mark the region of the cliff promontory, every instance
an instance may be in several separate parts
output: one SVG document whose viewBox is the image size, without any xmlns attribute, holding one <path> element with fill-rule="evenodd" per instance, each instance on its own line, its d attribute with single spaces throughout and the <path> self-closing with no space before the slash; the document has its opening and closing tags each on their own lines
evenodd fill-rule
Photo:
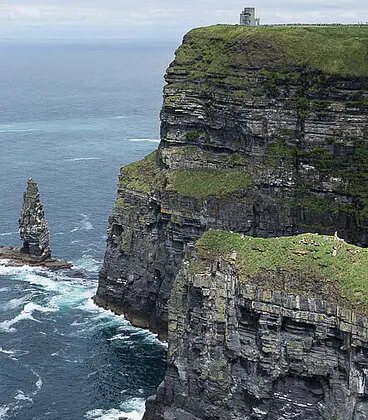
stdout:
<svg viewBox="0 0 368 420">
<path fill-rule="evenodd" d="M 194 249 L 188 252 L 181 269 L 174 282 L 169 307 L 169 336 L 168 367 L 164 381 L 158 389 L 157 396 L 148 402 L 144 420 L 249 420 L 253 419 L 282 420 L 362 420 L 368 418 L 367 386 L 368 364 L 368 280 L 367 276 L 368 250 L 344 243 L 336 237 L 312 234 L 306 234 L 290 237 L 263 239 L 220 231 L 208 231 L 197 243 Z"/>
<path fill-rule="evenodd" d="M 126 315 L 134 324 L 159 332 L 163 337 L 167 335 L 167 307 L 172 283 L 182 263 L 185 248 L 209 229 L 223 229 L 260 237 L 292 235 L 308 231 L 333 234 L 337 229 L 339 236 L 364 247 L 368 242 L 368 149 L 367 136 L 368 36 L 366 27 L 259 27 L 255 28 L 220 25 L 193 30 L 186 35 L 174 61 L 167 70 L 161 121 L 161 142 L 157 152 L 121 169 L 117 197 L 109 223 L 107 250 L 95 300 L 100 305 Z"/>
</svg>

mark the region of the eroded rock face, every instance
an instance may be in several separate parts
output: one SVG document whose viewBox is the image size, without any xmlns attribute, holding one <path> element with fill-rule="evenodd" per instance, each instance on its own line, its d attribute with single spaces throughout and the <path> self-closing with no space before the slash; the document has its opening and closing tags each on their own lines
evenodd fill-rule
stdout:
<svg viewBox="0 0 368 420">
<path fill-rule="evenodd" d="M 271 40 L 250 36 L 230 38 L 221 27 L 215 31 L 212 27 L 197 37 L 195 30 L 186 36 L 176 58 L 167 71 L 161 120 L 161 142 L 153 165 L 148 168 L 144 165 L 134 172 L 131 165 L 121 170 L 117 198 L 109 224 L 107 248 L 96 297 L 97 304 L 124 314 L 136 325 L 167 335 L 167 307 L 172 283 L 181 265 L 186 245 L 195 242 L 208 228 L 224 229 L 262 237 L 289 235 L 310 231 L 331 234 L 335 232 L 351 242 L 364 246 L 368 245 L 368 180 L 367 117 L 368 77 L 344 71 L 331 74 L 303 61 L 305 56 L 279 61 L 287 53 Z M 236 184 L 233 174 L 237 172 L 241 178 L 248 174 L 250 182 Z M 217 171 L 226 182 L 228 190 L 212 175 Z M 209 179 L 215 179 L 214 185 L 206 185 Z M 293 40 L 294 53 L 298 48 Z"/>
<path fill-rule="evenodd" d="M 232 264 L 221 259 L 209 261 L 198 273 L 193 270 L 193 260 L 187 259 L 174 283 L 169 309 L 169 335 L 168 368 L 165 379 L 158 389 L 157 396 L 148 400 L 144 420 L 252 420 L 256 419 L 279 420 L 299 419 L 308 420 L 336 419 L 361 420 L 368 418 L 368 319 L 331 301 L 290 294 L 255 285 L 241 283 L 237 271 Z"/>
<path fill-rule="evenodd" d="M 27 185 L 27 189 L 24 195 L 23 205 L 19 221 L 19 227 L 20 237 L 23 242 L 22 252 L 38 258 L 47 258 L 51 255 L 50 244 L 50 236 L 47 221 L 44 214 L 43 206 L 40 200 L 38 184 L 31 179 L 29 179 Z"/>
</svg>

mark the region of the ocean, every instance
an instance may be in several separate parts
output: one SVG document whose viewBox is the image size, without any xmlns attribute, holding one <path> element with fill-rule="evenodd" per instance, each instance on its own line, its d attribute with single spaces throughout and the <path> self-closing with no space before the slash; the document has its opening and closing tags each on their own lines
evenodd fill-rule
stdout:
<svg viewBox="0 0 368 420">
<path fill-rule="evenodd" d="M 159 132 L 159 113 L 162 102 L 163 74 L 173 57 L 175 45 L 168 43 L 106 42 L 61 44 L 32 43 L 24 44 L 10 42 L 0 44 L 0 244 L 20 246 L 18 221 L 28 177 L 32 177 L 39 185 L 41 198 L 50 227 L 53 256 L 71 261 L 75 265 L 71 271 L 52 272 L 44 269 L 23 267 L 11 268 L 0 264 L 0 419 L 111 420 L 124 416 L 136 420 L 142 417 L 146 397 L 153 394 L 165 371 L 166 345 L 149 332 L 133 327 L 123 318 L 95 306 L 91 299 L 95 292 L 105 247 L 107 224 L 114 200 L 119 169 L 122 165 L 140 159 L 158 146 Z"/>
</svg>

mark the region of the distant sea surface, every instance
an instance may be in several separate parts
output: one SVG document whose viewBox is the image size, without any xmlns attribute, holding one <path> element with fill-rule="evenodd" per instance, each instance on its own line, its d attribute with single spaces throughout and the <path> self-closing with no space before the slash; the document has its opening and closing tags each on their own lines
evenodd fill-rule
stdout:
<svg viewBox="0 0 368 420">
<path fill-rule="evenodd" d="M 96 307 L 91 300 L 97 286 L 98 271 L 102 264 L 108 219 L 115 198 L 118 173 L 122 165 L 140 159 L 159 146 L 159 111 L 162 103 L 163 73 L 173 57 L 175 45 L 113 42 L 62 45 L 3 43 L 0 47 L 0 245 L 20 245 L 17 224 L 27 180 L 30 176 L 38 183 L 51 233 L 53 255 L 73 262 L 75 270 L 57 273 L 35 268 L 9 268 L 0 264 L 0 419 L 39 420 L 112 420 L 124 416 L 136 420 L 141 418 L 146 398 L 154 392 L 164 373 L 166 348 L 154 335 L 133 327 L 123 318 Z"/>
</svg>

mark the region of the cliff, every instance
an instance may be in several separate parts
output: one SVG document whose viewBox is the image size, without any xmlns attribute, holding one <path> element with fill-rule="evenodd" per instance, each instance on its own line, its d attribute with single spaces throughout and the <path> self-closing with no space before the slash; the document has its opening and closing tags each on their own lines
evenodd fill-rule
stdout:
<svg viewBox="0 0 368 420">
<path fill-rule="evenodd" d="M 172 283 L 182 263 L 185 249 L 209 229 L 222 229 L 259 237 L 294 235 L 309 231 L 330 234 L 338 231 L 338 235 L 359 246 L 368 246 L 368 149 L 367 136 L 368 36 L 366 27 L 263 27 L 253 28 L 222 25 L 190 31 L 185 38 L 166 74 L 166 82 L 161 119 L 161 141 L 158 151 L 143 160 L 121 168 L 117 197 L 109 223 L 107 247 L 95 302 L 124 315 L 134 324 L 159 332 L 162 337 L 167 337 L 167 309 Z"/>
<path fill-rule="evenodd" d="M 218 231 L 210 231 L 204 235 L 187 255 L 173 286 L 169 310 L 169 335 L 168 368 L 164 382 L 159 386 L 157 397 L 149 400 L 144 420 L 202 420 L 292 419 L 315 420 L 319 419 L 362 420 L 368 417 L 368 317 L 368 284 L 367 280 L 368 250 L 344 243 L 334 237 L 305 234 L 293 237 L 262 239 Z"/>
</svg>

